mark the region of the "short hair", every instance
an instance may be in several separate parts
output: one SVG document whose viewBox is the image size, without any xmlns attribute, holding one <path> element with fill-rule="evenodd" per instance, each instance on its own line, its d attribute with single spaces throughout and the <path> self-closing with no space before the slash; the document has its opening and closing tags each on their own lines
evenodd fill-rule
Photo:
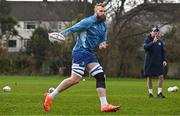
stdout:
<svg viewBox="0 0 180 116">
<path fill-rule="evenodd" d="M 100 7 L 105 7 L 105 4 L 103 3 L 97 3 L 94 8 L 94 12 L 95 11 L 97 10 L 97 7 L 102 6 Z"/>
</svg>

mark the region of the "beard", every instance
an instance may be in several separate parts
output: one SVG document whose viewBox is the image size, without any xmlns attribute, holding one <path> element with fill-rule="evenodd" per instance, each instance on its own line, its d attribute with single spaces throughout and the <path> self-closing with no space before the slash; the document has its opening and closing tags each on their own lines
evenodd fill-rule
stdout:
<svg viewBox="0 0 180 116">
<path fill-rule="evenodd" d="M 97 22 L 105 22 L 106 20 L 106 15 L 101 15 L 103 16 L 97 16 Z"/>
</svg>

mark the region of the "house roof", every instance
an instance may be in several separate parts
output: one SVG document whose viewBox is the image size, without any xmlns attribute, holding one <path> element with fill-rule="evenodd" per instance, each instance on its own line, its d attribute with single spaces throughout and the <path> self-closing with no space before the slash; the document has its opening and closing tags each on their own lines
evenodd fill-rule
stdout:
<svg viewBox="0 0 180 116">
<path fill-rule="evenodd" d="M 93 8 L 91 4 L 87 2 L 72 2 L 68 1 L 48 2 L 47 1 L 41 2 L 35 2 L 31 1 L 27 2 L 21 1 L 7 1 L 10 6 L 11 10 L 10 12 L 10 16 L 14 16 L 18 18 L 18 20 L 29 21 L 35 20 L 42 21 L 71 21 L 76 18 L 77 18 L 78 15 L 88 16 L 93 14 Z"/>
</svg>

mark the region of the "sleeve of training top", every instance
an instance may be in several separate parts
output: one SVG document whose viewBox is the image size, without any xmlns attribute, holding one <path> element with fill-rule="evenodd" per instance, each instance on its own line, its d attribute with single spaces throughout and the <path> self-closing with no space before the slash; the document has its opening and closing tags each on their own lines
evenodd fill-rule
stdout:
<svg viewBox="0 0 180 116">
<path fill-rule="evenodd" d="M 95 16 L 93 17 L 86 18 L 77 23 L 71 27 L 68 28 L 61 32 L 59 33 L 66 37 L 73 33 L 82 31 L 87 29 L 93 24 L 94 24 L 95 21 L 96 23 L 96 17 Z"/>
<path fill-rule="evenodd" d="M 108 37 L 108 24 L 105 23 L 105 28 L 106 30 L 104 36 L 103 34 L 103 38 L 100 43 L 105 42 L 106 44 Z"/>
<path fill-rule="evenodd" d="M 154 44 L 153 41 L 150 41 L 149 43 L 148 38 L 147 36 L 144 41 L 144 49 L 148 51 L 149 49 L 150 51 L 150 49 L 153 45 Z"/>
<path fill-rule="evenodd" d="M 164 44 L 162 42 L 162 55 L 163 61 L 167 61 L 166 54 L 164 47 Z"/>
</svg>

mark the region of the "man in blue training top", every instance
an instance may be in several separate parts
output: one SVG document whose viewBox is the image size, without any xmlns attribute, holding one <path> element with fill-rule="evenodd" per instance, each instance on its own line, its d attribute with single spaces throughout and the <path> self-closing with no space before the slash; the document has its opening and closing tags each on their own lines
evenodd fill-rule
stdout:
<svg viewBox="0 0 180 116">
<path fill-rule="evenodd" d="M 165 98 L 165 97 L 162 93 L 162 88 L 164 77 L 164 68 L 167 64 L 166 57 L 165 58 L 165 53 L 163 45 L 163 42 L 158 38 L 158 34 L 159 30 L 157 26 L 152 26 L 150 29 L 150 35 L 148 35 L 145 39 L 144 43 L 145 55 L 144 72 L 144 73 L 147 78 L 147 85 L 149 93 L 149 96 L 150 98 L 153 97 L 153 92 L 152 77 L 154 76 L 158 76 L 158 92 L 157 97 L 161 98 Z"/>
<path fill-rule="evenodd" d="M 85 70 L 86 67 L 94 78 L 95 76 L 96 82 L 96 88 L 98 95 L 100 99 L 101 107 L 101 112 L 112 112 L 116 111 L 121 107 L 119 106 L 114 106 L 108 103 L 106 99 L 105 79 L 105 75 L 103 69 L 100 65 L 96 57 L 93 53 L 96 49 L 103 49 L 107 47 L 106 41 L 107 39 L 107 25 L 105 22 L 106 18 L 104 4 L 100 3 L 95 6 L 94 10 L 95 14 L 94 15 L 89 17 L 82 20 L 78 23 L 67 29 L 59 33 L 59 34 L 64 36 L 65 37 L 69 36 L 71 34 L 76 32 L 77 34 L 77 41 L 73 49 L 72 54 L 72 67 L 71 76 L 68 78 L 63 80 L 52 93 L 46 94 L 44 105 L 45 112 L 46 111 L 50 111 L 50 107 L 52 103 L 52 102 L 57 95 L 66 89 L 76 84 L 81 80 Z"/>
</svg>

